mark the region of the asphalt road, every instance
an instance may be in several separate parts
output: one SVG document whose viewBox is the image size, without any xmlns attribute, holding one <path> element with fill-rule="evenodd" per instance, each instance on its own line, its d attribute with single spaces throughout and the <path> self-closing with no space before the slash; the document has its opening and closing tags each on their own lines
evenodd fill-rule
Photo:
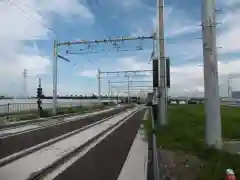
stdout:
<svg viewBox="0 0 240 180">
<path fill-rule="evenodd" d="M 0 158 L 2 158 L 25 149 L 36 145 L 59 136 L 75 130 L 87 125 L 103 119 L 116 114 L 122 112 L 128 108 L 129 108 L 129 106 L 127 107 L 122 107 L 124 108 L 114 110 L 110 112 L 106 112 L 95 116 L 85 118 L 78 121 L 74 121 L 67 123 L 61 125 L 48 127 L 43 129 L 41 129 L 27 133 L 16 135 L 18 136 L 13 136 L 2 139 L 0 139 Z"/>
<path fill-rule="evenodd" d="M 54 180 L 69 180 L 67 179 L 76 180 L 117 180 L 126 159 L 129 151 L 131 147 L 140 125 L 140 123 L 143 118 L 145 110 L 142 110 L 137 113 L 120 127 L 108 136 L 87 153 L 87 154 L 73 164 L 66 170 L 57 176 Z"/>
</svg>

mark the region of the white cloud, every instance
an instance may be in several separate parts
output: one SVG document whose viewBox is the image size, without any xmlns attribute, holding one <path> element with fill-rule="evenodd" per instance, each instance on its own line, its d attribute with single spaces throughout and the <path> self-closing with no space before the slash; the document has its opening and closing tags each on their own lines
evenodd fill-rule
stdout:
<svg viewBox="0 0 240 180">
<path fill-rule="evenodd" d="M 20 0 L 22 1 L 9 0 L 0 2 L 0 22 L 1 26 L 0 37 L 0 64 L 1 62 L 0 71 L 0 77 L 2 85 L 7 88 L 1 88 L 0 93 L 7 94 L 5 93 L 12 94 L 11 89 L 7 89 L 13 84 L 20 86 L 22 83 L 21 79 L 24 67 L 28 70 L 29 82 L 33 82 L 35 87 L 36 77 L 49 73 L 51 62 L 49 57 L 45 57 L 38 49 L 35 43 L 35 40 L 51 40 L 52 35 L 51 30 L 54 18 L 61 16 L 70 21 L 72 18 L 82 20 L 87 20 L 87 22 L 94 22 L 94 16 L 87 6 L 82 3 L 82 1 L 74 0 L 53 0 L 49 1 L 45 0 Z M 34 45 L 30 46 L 29 47 L 29 43 Z M 27 40 L 28 46 L 25 44 Z M 29 80 L 33 77 L 33 81 Z M 33 86 L 29 84 L 30 87 Z"/>
<path fill-rule="evenodd" d="M 124 0 L 121 2 L 123 6 L 128 7 L 133 7 L 135 4 L 135 6 L 140 4 L 141 3 L 140 0 Z"/>
<path fill-rule="evenodd" d="M 166 55 L 171 57 L 175 63 L 192 63 L 196 62 L 196 60 L 201 61 L 203 53 L 202 52 L 202 41 L 201 39 L 197 39 L 187 40 L 184 39 L 175 43 L 170 44 L 167 38 L 166 41 Z"/>
<path fill-rule="evenodd" d="M 174 9 L 173 8 L 175 7 L 167 7 L 165 10 L 165 17 L 164 21 L 166 26 L 165 31 L 166 33 L 166 37 L 171 37 L 171 38 L 186 34 L 194 32 L 201 30 L 200 26 L 197 26 L 201 24 L 189 18 L 188 19 L 188 15 L 185 11 Z M 156 27 L 156 23 L 154 23 L 154 27 Z M 156 18 L 154 21 L 156 22 Z"/>
<path fill-rule="evenodd" d="M 174 38 L 175 37 L 194 32 L 201 30 L 200 26 L 200 22 L 197 22 L 188 18 L 188 14 L 182 10 L 175 9 L 175 7 L 167 6 L 165 6 L 164 13 L 165 36 L 166 37 Z M 132 35 L 140 36 L 144 35 L 148 35 L 156 31 L 156 25 L 157 20 L 155 16 L 151 18 L 151 21 L 152 25 L 144 23 L 140 26 L 136 25 L 135 29 L 136 30 L 132 32 Z M 153 27 L 149 29 L 149 25 Z"/>
<path fill-rule="evenodd" d="M 189 41 L 183 40 L 175 42 L 175 44 L 169 44 L 166 38 L 166 52 L 170 57 L 174 57 L 174 63 L 178 62 L 185 65 L 172 67 L 172 87 L 170 91 L 171 94 L 180 95 L 191 95 L 198 96 L 203 95 L 204 88 L 203 83 L 203 76 L 202 67 L 198 67 L 198 63 L 193 64 L 190 60 L 202 60 L 202 39 L 197 40 L 198 37 L 192 37 L 195 38 Z M 240 26 L 238 22 L 240 18 L 240 9 L 238 8 L 240 4 L 239 0 L 232 0 L 228 1 L 222 1 L 221 3 L 222 12 L 217 15 L 219 24 L 217 31 L 218 31 L 217 44 L 222 47 L 218 51 L 220 55 L 228 53 L 239 53 L 240 49 L 239 43 L 240 39 L 239 33 L 240 31 Z M 200 23 L 191 20 L 191 16 L 185 12 L 178 10 L 173 11 L 172 7 L 165 7 L 165 37 L 175 38 L 179 36 L 188 34 L 192 32 L 201 31 Z M 231 61 L 226 56 L 224 59 L 220 59 L 219 68 L 219 73 L 220 95 L 227 95 L 227 78 L 226 80 L 227 75 L 232 73 L 239 74 L 240 61 L 239 57 Z M 137 26 L 134 35 L 146 35 L 148 26 Z M 240 89 L 240 81 L 237 76 L 232 85 L 234 89 Z M 156 25 L 156 18 L 152 18 L 154 29 Z M 137 66 L 136 62 L 132 66 L 128 65 L 128 67 Z"/>
<path fill-rule="evenodd" d="M 183 93 L 184 95 L 184 89 L 185 89 L 189 90 L 186 92 L 192 94 L 190 93 L 201 94 L 203 95 L 204 84 L 203 86 L 203 67 L 199 67 L 197 63 L 193 65 L 185 65 L 181 67 L 173 67 L 171 71 L 172 73 L 172 79 L 173 87 L 171 91 L 174 91 L 175 94 L 179 94 Z M 218 67 L 219 71 L 219 77 L 220 91 L 220 95 L 225 96 L 227 95 L 227 76 L 230 74 L 235 73 L 235 74 L 239 72 L 238 68 L 236 68 L 240 66 L 240 59 L 235 59 L 237 60 L 233 61 L 224 62 L 224 60 L 220 62 L 219 63 Z M 235 81 L 232 85 L 234 88 L 239 89 L 240 87 L 239 82 Z"/>
<path fill-rule="evenodd" d="M 86 77 L 95 78 L 97 77 L 97 70 L 85 70 L 80 72 L 79 71 L 78 75 Z"/>
<path fill-rule="evenodd" d="M 142 11 L 143 9 L 146 10 L 155 11 L 155 7 L 152 7 L 147 5 L 141 0 L 120 0 L 122 1 L 116 0 L 111 0 L 112 3 L 113 1 L 116 7 L 120 7 L 121 9 L 122 10 L 130 12 L 129 11 L 137 10 L 141 9 Z"/>
<path fill-rule="evenodd" d="M 118 66 L 120 69 L 121 70 L 148 70 L 152 68 L 151 66 L 152 65 L 145 62 L 147 61 L 139 62 L 136 56 L 129 56 L 131 57 L 126 57 L 120 58 L 117 60 L 118 64 Z"/>
<path fill-rule="evenodd" d="M 31 17 L 29 16 L 31 15 L 36 18 L 41 22 L 42 21 L 42 17 L 36 12 L 27 8 L 26 8 L 22 11 L 23 8 L 20 10 L 18 6 L 16 6 L 16 3 L 6 3 L 6 1 L 2 1 L 1 3 L 0 1 L 0 19 L 1 27 L 5 28 L 2 28 L 0 34 L 0 38 L 1 42 L 4 41 L 11 41 L 9 42 L 21 40 L 44 39 L 48 39 L 48 30 L 46 29 L 39 23 Z M 5 42 L 0 45 L 1 46 L 3 46 Z"/>
<path fill-rule="evenodd" d="M 173 25 L 170 29 L 170 31 L 167 31 L 166 37 L 171 37 L 171 38 L 182 35 L 198 31 L 199 30 L 200 30 L 199 26 L 197 26 L 197 22 L 195 25 L 189 25 L 183 26 L 179 24 L 180 25 L 174 24 L 177 26 L 173 27 Z M 173 30 L 174 29 L 176 30 Z"/>
<path fill-rule="evenodd" d="M 236 52 L 240 50 L 239 41 L 240 43 L 240 38 L 239 34 L 240 30 L 240 24 L 238 23 L 240 18 L 240 9 L 232 11 L 230 11 L 226 12 L 221 18 L 220 22 L 223 23 L 219 26 L 224 29 L 222 33 L 218 35 L 218 45 L 222 47 L 219 52 L 222 53 L 229 53 Z"/>
<path fill-rule="evenodd" d="M 45 0 L 39 1 L 35 0 L 35 4 L 41 12 L 46 13 L 54 13 L 58 15 L 64 16 L 64 18 L 68 18 L 74 16 L 76 16 L 82 19 L 85 19 L 93 21 L 94 20 L 94 16 L 88 7 L 87 8 L 84 4 L 80 3 L 82 1 L 74 0 L 70 0 L 72 1 L 66 0 L 60 0 L 62 1 L 57 0 L 53 0 L 49 1 L 50 0 Z"/>
<path fill-rule="evenodd" d="M 19 79 L 24 68 L 28 69 L 29 75 L 29 83 L 34 83 L 30 87 L 35 88 L 36 82 L 36 77 L 48 73 L 51 66 L 51 62 L 49 57 L 42 56 L 38 49 L 26 46 L 24 43 L 25 40 L 31 40 L 32 41 L 42 39 L 48 40 L 51 36 L 47 27 L 52 28 L 52 22 L 56 16 L 60 16 L 67 20 L 77 19 L 80 20 L 87 20 L 87 22 L 94 22 L 94 16 L 89 9 L 85 6 L 83 1 L 73 0 L 54 0 L 50 1 L 46 0 L 35 0 L 15 1 L 11 0 L 10 4 L 5 1 L 0 1 L 0 23 L 2 28 L 0 32 L 0 51 L 1 55 L 0 60 L 1 65 L 0 70 L 0 79 L 8 88 L 7 83 L 9 81 L 19 84 Z M 190 61 L 192 59 L 202 59 L 202 41 L 198 40 L 193 37 L 192 41 L 179 41 L 174 44 L 169 44 L 166 38 L 166 54 L 174 58 L 174 62 L 180 61 L 176 58 L 180 57 L 181 61 L 186 60 L 185 65 L 179 66 L 174 66 L 171 68 L 172 76 L 171 80 L 172 86 L 170 93 L 174 95 L 202 95 L 203 89 L 203 75 L 202 68 Z M 233 10 L 224 12 L 219 19 L 222 24 L 219 27 L 218 44 L 223 48 L 219 50 L 220 53 L 239 52 L 240 48 L 239 44 L 240 40 L 239 31 L 240 33 L 240 26 L 238 22 L 240 18 L 240 12 L 237 8 Z M 165 36 L 174 38 L 201 30 L 200 24 L 189 16 L 186 11 L 181 10 L 168 6 L 165 9 Z M 101 69 L 112 71 L 119 70 L 134 70 L 151 69 L 151 64 L 146 64 L 148 60 L 134 56 L 130 56 L 122 58 L 116 58 L 116 63 L 112 64 L 104 64 Z M 240 59 L 235 59 L 235 61 L 227 62 L 222 61 L 219 65 L 220 83 L 223 90 L 226 86 L 226 75 L 230 73 L 238 73 L 240 64 Z M 150 35 L 156 27 L 156 17 L 151 18 L 148 25 L 137 22 L 135 30 L 131 35 Z M 140 0 L 128 0 L 119 2 L 129 10 L 134 7 L 139 7 L 143 5 Z M 96 78 L 97 69 L 88 69 L 78 73 L 81 76 Z M 228 8 L 240 3 L 238 0 L 226 0 L 221 2 Z M 52 85 L 49 83 L 46 91 L 51 92 Z M 236 88 L 240 88 L 236 80 L 232 85 Z M 67 92 L 66 88 L 60 88 L 62 92 Z"/>
<path fill-rule="evenodd" d="M 202 40 L 197 40 L 196 37 L 192 37 L 195 38 L 189 41 L 183 40 L 175 42 L 175 44 L 169 44 L 166 38 L 166 52 L 170 57 L 174 57 L 174 64 L 178 61 L 177 57 L 184 65 L 171 67 L 171 71 L 172 79 L 171 77 L 172 87 L 169 94 L 178 95 L 187 95 L 202 96 L 204 89 L 202 66 L 201 68 L 196 61 L 191 63 L 190 59 L 201 60 L 202 58 Z M 228 53 L 239 53 L 240 49 L 239 43 L 240 39 L 239 33 L 240 31 L 240 26 L 238 22 L 240 18 L 240 9 L 238 8 L 240 4 L 239 0 L 232 0 L 228 1 L 221 1 L 220 6 L 221 4 L 222 12 L 217 15 L 219 24 L 217 31 L 218 31 L 217 44 L 222 47 L 218 51 L 220 55 Z M 201 31 L 200 23 L 191 20 L 191 16 L 180 10 L 174 10 L 170 7 L 166 7 L 165 12 L 165 37 L 175 38 L 175 37 L 188 34 L 192 32 Z M 223 60 L 219 55 L 220 64 L 219 62 L 219 78 L 220 94 L 227 96 L 227 74 L 237 74 L 237 77 L 232 82 L 233 89 L 240 89 L 240 80 L 239 75 L 240 59 L 236 58 L 230 61 L 226 56 Z M 142 27 L 136 28 L 135 34 L 144 35 L 148 31 Z M 152 22 L 156 27 L 156 18 L 153 18 Z M 134 66 L 138 66 L 135 63 Z"/>
<path fill-rule="evenodd" d="M 143 36 L 147 34 L 146 33 L 143 28 L 139 27 L 136 27 L 135 32 L 134 30 L 131 34 L 131 36 Z M 148 34 L 146 35 L 151 35 L 152 34 Z"/>
<path fill-rule="evenodd" d="M 2 61 L 2 62 L 5 68 L 1 70 L 0 76 L 3 77 L 8 74 L 9 75 L 10 75 L 13 77 L 19 77 L 25 68 L 26 70 L 27 68 L 29 76 L 35 76 L 39 75 L 44 74 L 47 72 L 47 68 L 51 67 L 50 66 L 50 62 L 48 58 L 46 57 L 39 56 L 35 55 L 19 55 L 13 59 L 15 60 L 10 62 Z"/>
<path fill-rule="evenodd" d="M 228 7 L 231 7 L 236 5 L 240 5 L 240 4 L 239 0 L 220 0 L 218 3 L 221 5 Z"/>
<path fill-rule="evenodd" d="M 106 72 L 118 71 L 122 71 L 127 70 L 127 71 L 136 70 L 143 70 L 143 69 L 147 70 L 151 69 L 151 64 L 146 64 L 145 62 L 141 62 L 137 61 L 137 57 L 135 56 L 129 56 L 121 58 L 116 58 L 115 62 L 114 64 L 110 64 L 106 66 L 105 64 L 100 66 L 101 71 Z M 96 78 L 97 76 L 97 69 L 89 69 L 87 70 L 80 70 L 78 73 L 79 76 L 89 77 L 92 78 Z M 111 75 L 112 74 L 108 74 L 108 76 L 111 76 Z M 116 76 L 113 74 L 112 76 Z M 129 66 L 130 65 L 132 66 Z"/>
<path fill-rule="evenodd" d="M 187 64 L 179 66 L 171 66 L 171 82 L 170 95 L 175 96 L 203 96 L 204 89 L 203 72 L 203 67 L 199 65 L 199 63 L 193 64 Z M 222 60 L 219 64 L 219 77 L 220 91 L 220 95 L 225 96 L 227 95 L 227 76 L 232 73 L 239 74 L 240 60 L 239 58 L 234 61 L 228 61 Z M 111 68 L 111 71 L 124 69 L 125 70 L 140 70 L 151 69 L 151 65 L 146 62 L 138 61 L 136 57 L 132 56 L 133 57 L 126 57 L 117 59 L 116 62 L 119 62 L 115 66 Z M 232 84 L 234 89 L 240 89 L 239 81 L 235 80 Z M 151 76 L 147 76 L 139 80 L 151 80 L 152 78 Z M 114 67 L 119 67 L 117 68 Z"/>
</svg>

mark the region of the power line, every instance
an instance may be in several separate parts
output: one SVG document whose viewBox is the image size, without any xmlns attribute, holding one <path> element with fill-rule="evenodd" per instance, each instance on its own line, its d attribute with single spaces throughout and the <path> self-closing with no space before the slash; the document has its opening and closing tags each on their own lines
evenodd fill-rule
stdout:
<svg viewBox="0 0 240 180">
<path fill-rule="evenodd" d="M 58 54 L 58 48 L 61 46 L 67 46 L 68 48 L 73 45 L 87 45 L 89 50 L 90 45 L 106 44 L 110 44 L 119 49 L 119 44 L 117 43 L 124 43 L 124 41 L 144 40 L 153 40 L 157 37 L 154 35 L 150 36 L 144 36 L 134 37 L 124 36 L 116 38 L 112 39 L 114 38 L 109 37 L 108 39 L 94 40 L 78 40 L 72 41 L 56 42 L 56 40 L 54 40 L 54 52 L 53 71 L 53 114 L 56 114 L 57 98 L 57 76 L 58 72 L 57 63 L 58 62 L 57 58 L 59 57 Z M 99 68 L 98 73 L 98 100 L 100 104 L 101 96 L 101 85 L 100 81 L 101 79 L 100 75 L 101 73 Z M 80 52 L 77 52 L 75 53 L 68 50 L 68 51 L 65 52 L 69 54 L 71 53 L 73 54 L 77 54 Z M 141 48 L 141 44 L 140 43 L 139 49 L 141 50 L 144 48 Z"/>
<path fill-rule="evenodd" d="M 40 14 L 40 12 L 38 10 L 31 6 L 27 3 L 25 1 L 19 0 L 17 1 L 19 2 L 25 6 L 26 6 L 30 9 L 32 9 Z"/>
<path fill-rule="evenodd" d="M 134 81 L 130 80 L 131 83 L 148 83 L 153 81 Z M 109 83 L 128 83 L 128 81 L 109 81 Z"/>
<path fill-rule="evenodd" d="M 9 5 L 15 7 L 13 8 L 17 9 L 18 13 L 25 17 L 26 18 L 33 23 L 38 23 L 45 28 L 49 30 L 48 31 L 52 33 L 56 38 L 57 36 L 53 31 L 52 29 L 45 25 L 45 24 L 34 17 L 30 16 L 27 15 L 23 8 L 22 8 L 18 5 L 13 3 L 13 1 L 9 0 L 7 0 L 7 1 Z M 27 3 L 19 0 L 20 3 L 28 7 L 32 10 L 33 9 L 33 11 L 36 11 L 39 16 L 42 17 L 38 11 L 33 8 L 31 8 L 28 4 L 27 6 Z"/>
<path fill-rule="evenodd" d="M 68 46 L 76 44 L 83 44 L 87 45 L 91 44 L 108 43 L 113 43 L 113 46 L 115 42 L 122 42 L 130 40 L 142 40 L 153 39 L 156 37 L 154 36 L 146 36 L 132 37 L 122 36 L 122 37 L 111 39 L 111 37 L 107 38 L 109 39 L 95 40 L 87 40 L 71 41 L 61 42 L 57 43 L 57 46 Z"/>
</svg>

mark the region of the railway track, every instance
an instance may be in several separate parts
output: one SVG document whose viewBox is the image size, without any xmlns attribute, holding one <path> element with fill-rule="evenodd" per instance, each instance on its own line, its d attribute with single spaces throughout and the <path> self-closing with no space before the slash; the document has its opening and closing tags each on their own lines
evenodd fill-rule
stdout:
<svg viewBox="0 0 240 180">
<path fill-rule="evenodd" d="M 84 156 L 74 162 L 70 165 L 64 169 L 64 165 L 62 165 L 62 169 L 52 173 L 53 175 L 48 180 L 54 179 L 55 180 L 65 180 L 69 179 L 74 180 L 84 179 L 91 180 L 122 180 L 124 177 L 124 180 L 132 180 L 134 179 L 143 180 L 145 176 L 144 171 L 146 172 L 146 156 L 141 157 L 137 156 L 133 157 L 132 155 L 136 155 L 140 153 L 138 151 L 139 145 L 137 148 L 133 148 L 136 141 L 134 140 L 139 129 L 141 121 L 143 117 L 145 110 L 141 110 L 132 117 L 100 142 L 93 148 L 88 151 Z M 139 150 L 147 150 L 142 145 Z M 136 178 L 143 175 L 140 179 Z M 134 174 L 138 174 L 139 175 L 131 176 Z M 132 174 L 129 177 L 129 172 Z M 141 158 L 144 161 L 140 161 Z M 128 164 L 128 166 L 125 165 Z"/>
<path fill-rule="evenodd" d="M 58 123 L 53 125 L 53 124 L 35 129 L 23 131 L 24 132 L 18 132 L 14 134 L 8 135 L 0 138 L 0 158 L 3 158 L 10 155 L 31 147 L 62 135 L 73 131 L 95 122 L 99 121 L 122 112 L 128 109 L 133 106 L 126 106 L 124 107 L 106 111 L 101 113 L 97 113 L 97 112 L 93 115 L 85 115 L 85 116 L 80 118 L 80 117 L 75 118 L 71 117 L 73 119 L 68 119 L 64 121 L 58 122 Z"/>
<path fill-rule="evenodd" d="M 13 155 L 0 160 L 0 176 L 1 180 L 24 180 L 49 179 L 53 179 L 60 173 L 68 168 L 72 164 L 77 160 L 84 156 L 91 149 L 117 129 L 121 126 L 137 113 L 143 109 L 143 107 L 136 107 L 126 111 L 109 118 L 101 120 L 89 125 L 73 131 L 61 136 L 56 138 L 40 144 L 37 146 L 29 148 L 15 154 L 15 158 L 13 158 Z"/>
<path fill-rule="evenodd" d="M 46 121 L 54 120 L 58 119 L 62 119 L 68 117 L 69 117 L 81 114 L 82 113 L 77 112 L 75 113 L 70 113 L 59 115 L 52 116 L 48 117 L 43 117 L 35 119 L 27 120 L 20 120 L 16 122 L 16 121 L 5 123 L 7 124 L 1 124 L 0 127 L 0 131 L 6 129 L 4 130 L 11 128 L 18 127 L 26 125 L 34 124 Z M 104 110 L 105 110 L 115 107 L 113 106 L 107 106 L 103 108 L 90 109 L 82 112 L 83 113 L 89 113 Z M 6 117 L 5 119 L 2 120 L 6 120 Z"/>
<path fill-rule="evenodd" d="M 13 127 L 4 128 L 0 130 L 0 139 L 2 138 L 6 138 L 6 137 L 15 135 L 43 128 L 47 127 L 52 126 L 58 125 L 85 118 L 97 115 L 101 113 L 109 112 L 120 108 L 118 107 L 116 108 L 111 108 L 104 110 L 93 112 L 79 115 L 75 115 L 77 114 L 67 117 L 60 117 L 57 119 L 53 119 L 48 121 L 36 122 L 34 123 L 21 125 Z"/>
</svg>

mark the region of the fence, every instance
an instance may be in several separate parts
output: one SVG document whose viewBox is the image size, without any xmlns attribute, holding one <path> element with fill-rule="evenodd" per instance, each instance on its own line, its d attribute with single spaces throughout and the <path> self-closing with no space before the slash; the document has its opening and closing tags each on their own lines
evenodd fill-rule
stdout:
<svg viewBox="0 0 240 180">
<path fill-rule="evenodd" d="M 6 114 L 17 113 L 25 111 L 33 111 L 38 109 L 38 107 L 37 103 L 10 103 L 6 104 L 0 105 L 0 114 Z M 97 103 L 97 101 L 81 100 L 82 101 L 78 101 L 62 102 L 58 102 L 57 107 L 60 108 L 76 107 L 79 106 L 90 106 Z M 43 102 L 43 109 L 51 109 L 52 107 L 52 103 L 50 102 Z M 105 100 L 101 101 L 103 102 L 107 101 Z"/>
<path fill-rule="evenodd" d="M 223 100 L 219 103 L 221 103 L 221 105 L 234 106 L 235 106 L 239 107 L 240 105 L 240 101 L 238 100 Z"/>
</svg>

